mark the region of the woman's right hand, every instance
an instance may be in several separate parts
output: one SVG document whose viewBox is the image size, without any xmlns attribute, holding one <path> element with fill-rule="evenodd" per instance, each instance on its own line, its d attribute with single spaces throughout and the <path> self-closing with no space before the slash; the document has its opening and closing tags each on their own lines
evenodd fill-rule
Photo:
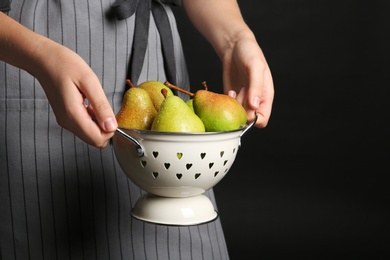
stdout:
<svg viewBox="0 0 390 260">
<path fill-rule="evenodd" d="M 117 124 L 114 113 L 108 101 L 97 76 L 79 55 L 65 47 L 49 40 L 45 45 L 49 45 L 46 47 L 42 46 L 42 51 L 49 50 L 38 63 L 42 65 L 40 70 L 34 73 L 41 84 L 45 92 L 53 110 L 59 125 L 72 132 L 85 142 L 94 146 L 101 148 L 105 147 L 117 128 Z M 89 103 L 88 107 L 86 104 L 87 99 Z"/>
<path fill-rule="evenodd" d="M 117 124 L 114 113 L 106 97 L 98 78 L 85 61 L 77 54 L 73 51 L 51 40 L 28 29 L 6 15 L 0 12 L 0 55 L 0 59 L 15 66 L 25 70 L 35 77 L 41 84 L 47 96 L 49 102 L 53 110 L 59 125 L 75 134 L 81 139 L 87 143 L 100 148 L 105 147 L 117 128 Z M 91 105 L 86 107 L 85 103 L 86 98 Z"/>
</svg>

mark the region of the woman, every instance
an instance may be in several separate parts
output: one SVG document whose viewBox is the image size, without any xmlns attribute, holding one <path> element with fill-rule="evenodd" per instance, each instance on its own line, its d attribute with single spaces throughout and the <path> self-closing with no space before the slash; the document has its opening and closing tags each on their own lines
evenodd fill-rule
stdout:
<svg viewBox="0 0 390 260">
<path fill-rule="evenodd" d="M 126 89 L 125 81 L 128 77 L 136 84 L 151 79 L 162 81 L 168 80 L 185 88 L 189 87 L 188 75 L 171 5 L 178 5 L 181 1 L 156 1 L 124 0 L 113 3 L 109 0 L 94 1 L 18 0 L 0 2 L 0 31 L 0 187 L 0 259 L 229 259 L 220 220 L 196 226 L 176 227 L 154 225 L 130 218 L 129 212 L 142 191 L 127 179 L 117 163 L 112 150 L 107 145 L 117 126 L 115 114 L 120 108 L 123 94 Z M 213 46 L 223 63 L 224 90 L 244 104 L 250 121 L 255 110 L 259 116 L 256 126 L 265 127 L 270 116 L 274 92 L 271 73 L 253 34 L 243 21 L 236 0 L 183 0 L 183 5 L 193 23 Z M 213 191 L 206 193 L 214 201 Z"/>
</svg>

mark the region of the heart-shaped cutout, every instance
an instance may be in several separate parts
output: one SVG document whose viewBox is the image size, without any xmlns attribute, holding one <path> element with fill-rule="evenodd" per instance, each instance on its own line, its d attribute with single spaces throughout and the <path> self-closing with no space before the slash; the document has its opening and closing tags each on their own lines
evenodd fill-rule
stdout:
<svg viewBox="0 0 390 260">
<path fill-rule="evenodd" d="M 182 159 L 183 153 L 177 153 L 177 157 L 180 161 L 181 157 Z"/>
<path fill-rule="evenodd" d="M 177 173 L 176 176 L 179 180 L 182 178 L 182 174 L 181 173 Z"/>
<path fill-rule="evenodd" d="M 213 167 L 214 163 L 212 162 L 213 163 L 209 163 L 209 169 L 211 169 Z"/>
<path fill-rule="evenodd" d="M 141 163 L 142 167 L 145 167 L 147 165 L 147 161 L 142 160 Z"/>
<path fill-rule="evenodd" d="M 152 153 L 154 158 L 157 158 L 158 156 L 158 152 L 157 151 L 153 151 L 153 153 Z"/>
<path fill-rule="evenodd" d="M 157 178 L 159 174 L 158 172 L 153 172 L 154 179 L 155 178 Z"/>
<path fill-rule="evenodd" d="M 168 170 L 170 166 L 170 163 L 164 163 L 164 167 Z"/>
<path fill-rule="evenodd" d="M 201 159 L 204 159 L 206 155 L 206 153 L 201 153 L 200 155 Z"/>
<path fill-rule="evenodd" d="M 201 173 L 196 173 L 195 175 L 195 179 L 198 179 L 201 175 Z"/>
<path fill-rule="evenodd" d="M 189 163 L 187 164 L 186 165 L 186 169 L 188 170 L 193 166 L 191 165 L 193 164 Z"/>
<path fill-rule="evenodd" d="M 216 177 L 218 175 L 219 171 L 217 171 L 214 173 L 214 177 Z"/>
<path fill-rule="evenodd" d="M 220 154 L 221 159 L 222 158 L 224 154 L 224 151 L 221 151 Z"/>
</svg>

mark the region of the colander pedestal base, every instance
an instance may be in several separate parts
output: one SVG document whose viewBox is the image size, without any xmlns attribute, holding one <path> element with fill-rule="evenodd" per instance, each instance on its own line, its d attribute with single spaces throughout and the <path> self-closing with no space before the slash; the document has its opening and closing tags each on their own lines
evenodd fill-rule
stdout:
<svg viewBox="0 0 390 260">
<path fill-rule="evenodd" d="M 209 198 L 202 194 L 197 196 L 176 198 L 168 197 L 161 197 L 149 194 L 146 194 L 139 199 L 131 212 L 131 215 L 136 218 L 148 222 L 166 225 L 193 225 L 205 223 L 213 220 L 217 218 L 218 214 Z"/>
</svg>

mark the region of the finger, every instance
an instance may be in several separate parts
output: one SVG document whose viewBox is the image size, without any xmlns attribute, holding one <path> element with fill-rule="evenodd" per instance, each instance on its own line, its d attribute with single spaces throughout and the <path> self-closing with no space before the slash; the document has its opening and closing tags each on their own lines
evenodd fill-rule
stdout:
<svg viewBox="0 0 390 260">
<path fill-rule="evenodd" d="M 241 88 L 239 92 L 236 96 L 236 98 L 245 108 L 245 103 L 247 92 L 247 88 L 243 87 L 244 88 Z"/>
<path fill-rule="evenodd" d="M 261 68 L 259 69 L 261 70 L 257 69 L 254 73 L 254 71 L 249 71 L 249 83 L 246 100 L 248 105 L 250 109 L 255 110 L 259 108 L 261 100 L 263 94 L 264 82 L 264 64 L 260 62 L 256 62 L 259 64 L 254 64 L 250 67 L 254 68 Z"/>
<path fill-rule="evenodd" d="M 64 120 L 59 124 L 76 135 L 82 140 L 87 143 L 96 147 L 100 148 L 104 148 L 108 143 L 109 139 L 113 136 L 114 132 L 107 132 L 101 129 L 101 128 L 97 123 L 95 119 L 93 108 L 90 106 L 85 106 L 83 101 L 76 98 L 69 104 L 67 104 L 68 109 L 67 116 L 59 116 Z"/>
<path fill-rule="evenodd" d="M 270 73 L 266 73 L 268 74 L 265 74 L 264 83 L 262 91 L 262 94 L 259 107 L 256 109 L 254 109 L 258 115 L 258 119 L 255 125 L 260 128 L 263 128 L 267 126 L 269 119 L 271 115 L 272 108 L 274 97 L 274 88 L 272 78 Z"/>
<path fill-rule="evenodd" d="M 85 111 L 88 109 L 84 109 L 85 113 L 81 113 L 81 121 L 83 121 L 79 123 L 80 129 L 77 133 L 79 137 L 88 143 L 94 146 L 99 148 L 103 148 L 107 146 L 109 139 L 113 136 L 114 132 L 107 132 L 102 130 L 101 128 L 94 119 L 94 117 L 90 115 L 88 111 Z"/>
<path fill-rule="evenodd" d="M 93 111 L 95 117 L 102 130 L 106 132 L 112 132 L 116 130 L 117 126 L 117 122 L 114 113 L 110 104 L 108 101 L 106 96 L 97 77 L 91 77 L 84 81 L 79 87 L 81 91 L 85 96 L 91 104 Z"/>
<path fill-rule="evenodd" d="M 228 92 L 228 96 L 233 97 L 231 98 L 236 98 L 237 94 L 234 90 L 229 90 Z"/>
</svg>

